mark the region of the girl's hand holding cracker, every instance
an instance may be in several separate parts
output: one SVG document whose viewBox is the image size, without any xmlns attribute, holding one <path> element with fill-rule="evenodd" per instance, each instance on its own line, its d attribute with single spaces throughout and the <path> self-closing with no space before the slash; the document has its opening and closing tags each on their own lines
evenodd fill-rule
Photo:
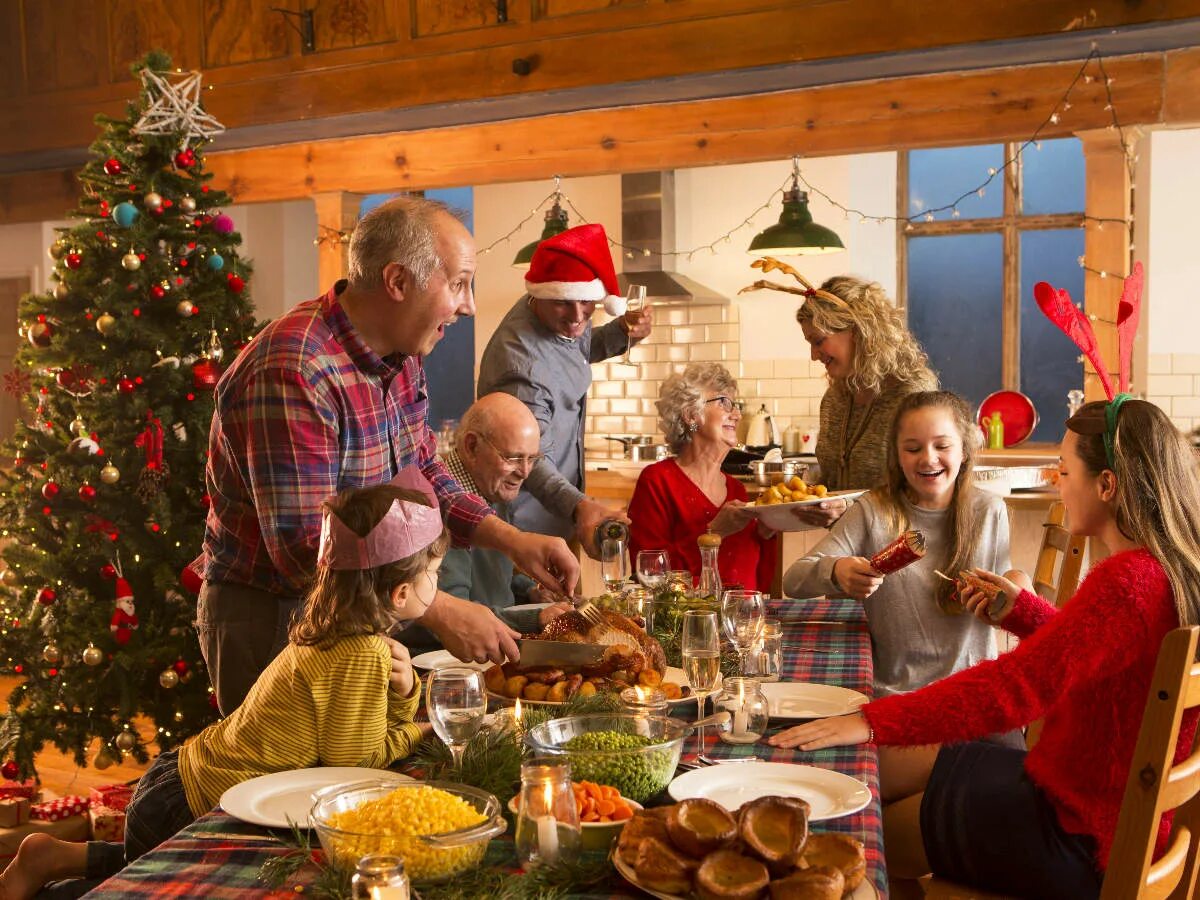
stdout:
<svg viewBox="0 0 1200 900">
<path fill-rule="evenodd" d="M 998 624 L 1011 612 L 1016 598 L 1023 588 L 1009 578 L 977 567 L 971 572 L 963 572 L 959 579 L 959 591 L 960 599 L 966 609 L 985 621 Z"/>
<path fill-rule="evenodd" d="M 836 584 L 845 595 L 861 601 L 866 599 L 877 590 L 883 581 L 883 576 L 873 568 L 866 558 L 859 556 L 839 558 L 833 567 L 833 577 Z"/>
<path fill-rule="evenodd" d="M 406 697 L 412 692 L 414 684 L 413 670 L 409 653 L 405 645 L 389 637 L 384 636 L 390 649 L 391 663 L 391 671 L 389 677 L 389 686 L 402 697 Z"/>
</svg>

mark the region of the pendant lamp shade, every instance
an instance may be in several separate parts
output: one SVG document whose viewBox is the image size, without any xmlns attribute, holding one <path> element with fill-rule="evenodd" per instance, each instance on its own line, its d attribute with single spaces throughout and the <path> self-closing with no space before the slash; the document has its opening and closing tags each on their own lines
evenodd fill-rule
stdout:
<svg viewBox="0 0 1200 900">
<path fill-rule="evenodd" d="M 792 188 L 784 193 L 782 212 L 777 223 L 768 227 L 754 237 L 749 246 L 748 252 L 759 255 L 781 256 L 826 254 L 838 252 L 845 249 L 841 240 L 834 231 L 814 222 L 808 207 L 808 194 L 798 189 L 794 179 Z"/>
<path fill-rule="evenodd" d="M 537 246 L 543 241 L 549 238 L 562 233 L 568 229 L 568 219 L 566 211 L 556 199 L 552 207 L 546 212 L 544 229 L 540 237 L 522 247 L 513 259 L 512 266 L 518 269 L 528 269 Z"/>
</svg>

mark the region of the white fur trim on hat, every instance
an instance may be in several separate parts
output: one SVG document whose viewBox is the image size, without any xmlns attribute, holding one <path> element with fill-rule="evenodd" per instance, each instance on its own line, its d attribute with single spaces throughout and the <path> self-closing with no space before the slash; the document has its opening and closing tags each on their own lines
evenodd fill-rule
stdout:
<svg viewBox="0 0 1200 900">
<path fill-rule="evenodd" d="M 585 302 L 597 302 L 605 299 L 608 294 L 600 278 L 585 282 L 532 282 L 527 279 L 525 283 L 528 294 L 537 299 L 550 299 Z"/>
<path fill-rule="evenodd" d="M 604 301 L 604 307 L 607 314 L 614 317 L 624 315 L 627 309 L 627 298 L 617 295 L 608 295 Z"/>
</svg>

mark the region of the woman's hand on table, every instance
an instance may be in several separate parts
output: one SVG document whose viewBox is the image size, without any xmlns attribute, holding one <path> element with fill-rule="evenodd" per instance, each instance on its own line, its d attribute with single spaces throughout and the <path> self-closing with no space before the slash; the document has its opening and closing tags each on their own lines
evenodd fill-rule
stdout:
<svg viewBox="0 0 1200 900">
<path fill-rule="evenodd" d="M 865 717 L 860 712 L 847 715 L 816 720 L 784 730 L 768 738 L 768 744 L 777 747 L 810 751 L 836 746 L 860 744 L 868 742 L 871 736 L 871 729 Z"/>
<path fill-rule="evenodd" d="M 840 557 L 835 563 L 833 569 L 833 577 L 841 592 L 856 600 L 863 601 L 873 594 L 883 582 L 883 576 L 871 567 L 870 561 L 863 557 Z"/>
<path fill-rule="evenodd" d="M 414 684 L 413 671 L 408 650 L 403 644 L 389 637 L 384 637 L 389 647 L 391 668 L 389 676 L 389 685 L 400 697 L 407 697 L 411 694 Z"/>
<path fill-rule="evenodd" d="M 846 500 L 837 498 L 823 501 L 817 505 L 795 508 L 791 510 L 792 515 L 807 525 L 824 528 L 829 528 L 848 510 L 848 504 Z"/>
<path fill-rule="evenodd" d="M 731 500 L 721 507 L 717 514 L 708 525 L 709 530 L 723 537 L 731 535 L 741 531 L 752 520 L 752 516 L 746 510 L 747 504 L 741 501 Z"/>
</svg>

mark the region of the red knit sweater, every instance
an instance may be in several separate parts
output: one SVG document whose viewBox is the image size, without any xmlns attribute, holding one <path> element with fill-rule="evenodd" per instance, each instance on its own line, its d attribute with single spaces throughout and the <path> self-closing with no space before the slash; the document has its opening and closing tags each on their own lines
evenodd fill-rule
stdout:
<svg viewBox="0 0 1200 900">
<path fill-rule="evenodd" d="M 1025 771 L 1053 803 L 1064 831 L 1095 837 L 1099 868 L 1106 869 L 1126 782 L 1159 649 L 1165 634 L 1179 625 L 1170 585 L 1162 566 L 1145 549 L 1119 553 L 1097 564 L 1061 611 L 1033 593 L 1022 592 L 1003 626 L 1023 639 L 1014 651 L 959 672 L 914 693 L 885 697 L 862 708 L 879 744 L 910 745 L 964 741 L 1012 729 L 1044 717 L 1040 739 L 1026 757 Z M 1188 711 L 1183 720 L 1175 756 L 1177 764 L 1190 753 L 1197 720 L 1196 711 Z M 1164 815 L 1157 845 L 1161 854 L 1169 833 L 1170 819 Z"/>
<path fill-rule="evenodd" d="M 670 458 L 648 466 L 640 473 L 628 510 L 630 521 L 630 557 L 635 562 L 637 551 L 667 549 L 670 555 L 672 569 L 688 568 L 695 577 L 700 571 L 700 554 L 696 541 L 720 510 Z M 743 530 L 723 538 L 718 557 L 718 565 L 723 585 L 739 584 L 747 590 L 769 591 L 774 576 L 777 539 L 764 540 L 758 535 L 756 521 L 751 521 Z M 743 484 L 726 474 L 727 501 L 748 499 Z"/>
</svg>

